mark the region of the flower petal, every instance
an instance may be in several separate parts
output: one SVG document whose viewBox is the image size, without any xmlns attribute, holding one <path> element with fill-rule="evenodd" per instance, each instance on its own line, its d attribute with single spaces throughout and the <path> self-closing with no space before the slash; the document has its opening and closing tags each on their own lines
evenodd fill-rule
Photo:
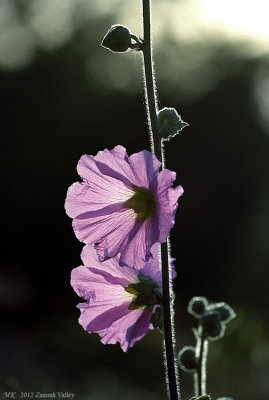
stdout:
<svg viewBox="0 0 269 400">
<path fill-rule="evenodd" d="M 123 286 L 127 286 L 131 283 L 138 282 L 138 272 L 135 268 L 125 267 L 126 266 L 121 267 L 119 264 L 119 255 L 113 258 L 111 258 L 101 263 L 95 250 L 93 245 L 86 245 L 83 249 L 81 255 L 82 260 L 84 264 L 88 269 L 96 274 L 103 275 L 107 282 L 115 284 L 119 284 Z"/>
<path fill-rule="evenodd" d="M 86 156 L 82 156 L 78 164 L 78 170 L 85 182 L 81 183 L 77 182 L 71 186 L 68 190 L 65 205 L 66 211 L 69 216 L 73 218 L 77 217 L 77 216 L 86 212 L 99 210 L 114 204 L 121 205 L 133 195 L 133 190 L 129 188 L 120 180 L 111 177 L 107 177 L 98 170 L 95 164 L 93 157 L 85 155 Z"/>
<path fill-rule="evenodd" d="M 145 150 L 138 153 L 133 154 L 130 158 L 130 162 L 135 175 L 136 175 L 140 187 L 150 188 L 151 181 L 156 178 L 158 172 L 161 166 L 161 162 L 157 159 L 155 155 Z"/>
<path fill-rule="evenodd" d="M 157 241 L 158 237 L 158 227 L 156 230 L 156 221 L 152 220 L 147 220 L 143 222 L 137 223 L 129 234 L 126 241 L 120 257 L 120 264 L 123 265 L 135 266 L 138 269 L 143 267 L 145 263 L 152 259 L 152 256 L 150 251 L 153 244 Z"/>
<path fill-rule="evenodd" d="M 139 182 L 137 180 L 136 174 L 130 164 L 130 160 L 124 147 L 120 146 L 116 146 L 113 150 L 110 151 L 106 149 L 104 151 L 100 151 L 94 158 L 95 163 L 100 172 L 106 176 L 122 181 L 126 186 L 130 188 L 134 185 L 139 185 Z"/>
<path fill-rule="evenodd" d="M 161 256 L 160 251 L 161 245 L 158 243 L 156 243 L 152 246 L 151 251 L 153 258 L 150 262 L 146 263 L 140 271 L 142 273 L 146 276 L 148 276 L 155 280 L 161 287 L 162 283 L 162 279 L 161 260 Z M 174 263 L 176 259 L 174 258 L 170 258 L 170 268 L 172 281 L 175 277 L 176 279 L 177 274 Z"/>
<path fill-rule="evenodd" d="M 155 280 L 160 286 L 162 282 L 162 278 L 161 265 L 158 260 L 152 260 L 144 265 L 142 269 L 140 271 L 143 275 L 148 276 Z"/>
<path fill-rule="evenodd" d="M 125 209 L 118 205 L 113 205 L 115 206 L 108 207 L 99 211 L 87 212 L 78 216 L 73 222 L 73 227 L 76 235 L 79 240 L 87 244 L 91 244 L 94 243 L 100 261 L 103 261 L 114 256 L 123 250 L 128 239 L 128 235 L 135 225 L 135 213 L 130 209 Z"/>
<path fill-rule="evenodd" d="M 130 283 L 126 279 L 114 277 L 114 282 L 111 282 L 111 278 L 112 274 L 106 273 L 106 271 L 102 274 L 99 273 L 98 269 L 82 266 L 72 269 L 71 276 L 71 284 L 78 295 L 87 301 L 87 303 L 83 303 L 83 307 L 86 305 L 95 308 L 105 309 L 113 307 L 132 300 L 132 295 L 126 292 L 122 283 L 127 285 Z"/>
<path fill-rule="evenodd" d="M 98 332 L 101 338 L 101 342 L 105 344 L 114 344 L 119 342 L 123 351 L 127 352 L 129 348 L 133 346 L 135 342 L 141 339 L 147 332 L 149 328 L 150 322 L 147 326 L 147 318 L 140 319 L 143 315 L 143 314 L 147 313 L 150 320 L 150 312 L 146 312 L 141 309 L 135 310 L 129 310 L 125 304 L 126 307 L 124 311 L 124 305 L 120 310 L 122 314 L 121 316 L 119 312 L 116 316 L 120 318 L 114 320 L 108 328 Z"/>
<path fill-rule="evenodd" d="M 148 331 L 154 329 L 150 321 L 151 317 L 153 313 L 148 311 L 144 311 L 140 317 L 133 326 L 130 326 L 127 331 L 126 337 L 126 341 L 127 341 L 129 345 L 128 347 L 133 347 L 134 344 L 138 341 L 142 339 Z"/>
<path fill-rule="evenodd" d="M 177 201 L 179 197 L 183 194 L 183 188 L 180 186 L 173 188 L 171 187 L 176 177 L 176 173 L 166 169 L 159 173 L 158 178 L 158 186 L 157 191 L 158 205 L 159 227 L 159 236 L 158 240 L 161 244 L 166 240 L 174 223 L 174 219 L 177 208 Z"/>
</svg>

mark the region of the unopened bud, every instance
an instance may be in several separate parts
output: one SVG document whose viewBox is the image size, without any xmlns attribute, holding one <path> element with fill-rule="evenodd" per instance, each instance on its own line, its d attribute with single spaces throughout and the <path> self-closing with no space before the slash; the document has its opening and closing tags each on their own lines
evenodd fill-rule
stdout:
<svg viewBox="0 0 269 400">
<path fill-rule="evenodd" d="M 112 51 L 113 52 L 126 52 L 131 46 L 131 34 L 128 28 L 124 26 L 120 25 L 113 25 L 109 30 L 105 36 L 101 44 L 104 47 Z"/>
<path fill-rule="evenodd" d="M 223 337 L 225 330 L 226 326 L 225 325 L 221 323 L 221 317 L 219 312 L 217 311 L 206 311 L 202 316 L 200 320 L 201 321 L 201 325 L 203 329 L 203 334 L 206 339 L 213 341 Z"/>
<path fill-rule="evenodd" d="M 197 361 L 195 352 L 195 348 L 191 346 L 184 346 L 178 354 L 178 360 L 180 368 L 188 372 L 193 372 L 196 370 L 197 366 Z"/>
<path fill-rule="evenodd" d="M 236 315 L 233 309 L 227 304 L 223 302 L 219 302 L 221 303 L 216 303 L 208 308 L 211 309 L 215 311 L 219 311 L 221 320 L 223 323 L 227 323 L 233 319 Z"/>
<path fill-rule="evenodd" d="M 157 118 L 158 118 L 159 129 L 161 137 L 165 140 L 169 140 L 173 137 L 177 135 L 183 128 L 189 125 L 189 124 L 183 121 L 180 116 L 174 108 L 166 108 L 167 107 L 164 108 L 158 112 Z"/>
<path fill-rule="evenodd" d="M 202 314 L 206 311 L 206 308 L 208 304 L 208 302 L 206 298 L 201 296 L 196 296 L 191 299 L 188 306 L 188 312 L 197 318 L 200 318 Z"/>
</svg>

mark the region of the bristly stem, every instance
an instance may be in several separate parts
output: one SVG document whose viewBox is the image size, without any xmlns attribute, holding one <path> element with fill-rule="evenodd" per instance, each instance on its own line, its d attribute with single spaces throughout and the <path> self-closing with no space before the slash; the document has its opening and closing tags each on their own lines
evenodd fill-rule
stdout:
<svg viewBox="0 0 269 400">
<path fill-rule="evenodd" d="M 167 239 L 167 242 L 161 244 L 162 278 L 163 300 L 164 330 L 164 360 L 166 372 L 167 389 L 170 396 L 171 400 L 180 400 L 177 366 L 175 356 L 175 343 L 173 309 L 173 294 L 171 274 L 169 260 L 169 243 Z M 162 140 L 159 133 L 157 115 L 156 87 L 155 86 L 152 57 L 151 34 L 151 23 L 150 0 L 143 0 L 143 43 L 142 47 L 144 64 L 145 86 L 148 121 L 151 141 L 152 151 L 161 162 L 164 169 L 164 158 L 162 146 Z"/>
<path fill-rule="evenodd" d="M 156 89 L 154 76 L 152 56 L 151 35 L 151 19 L 150 4 L 150 0 L 143 0 L 143 44 L 142 48 L 143 52 L 144 69 L 145 81 L 145 93 L 147 110 L 148 124 L 150 132 L 150 136 L 152 148 L 152 152 L 155 153 L 156 157 L 161 161 L 162 155 L 162 144 L 160 139 L 158 126 L 157 115 L 158 110 L 156 98 Z"/>
<path fill-rule="evenodd" d="M 195 373 L 194 380 L 195 378 L 195 396 L 201 396 L 206 394 L 206 367 L 208 351 L 208 340 L 206 340 L 204 336 L 202 327 L 200 326 L 198 329 L 198 335 L 196 347 L 196 355 L 198 362 L 197 369 Z"/>
</svg>

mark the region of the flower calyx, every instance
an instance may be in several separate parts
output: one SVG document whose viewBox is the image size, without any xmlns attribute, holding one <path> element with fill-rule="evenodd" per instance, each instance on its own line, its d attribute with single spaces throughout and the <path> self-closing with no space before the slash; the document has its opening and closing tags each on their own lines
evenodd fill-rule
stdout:
<svg viewBox="0 0 269 400">
<path fill-rule="evenodd" d="M 133 299 L 130 304 L 128 308 L 132 310 L 143 308 L 143 309 L 148 311 L 152 311 L 155 305 L 160 305 L 162 301 L 162 292 L 160 287 L 158 283 L 151 278 L 140 273 L 138 276 L 139 282 L 130 284 L 126 288 L 125 286 L 125 291 L 134 295 Z"/>
</svg>

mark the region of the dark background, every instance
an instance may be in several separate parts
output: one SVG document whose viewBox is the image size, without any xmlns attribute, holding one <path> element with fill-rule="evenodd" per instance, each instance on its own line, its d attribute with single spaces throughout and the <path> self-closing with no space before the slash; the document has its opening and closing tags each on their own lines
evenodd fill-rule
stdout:
<svg viewBox="0 0 269 400">
<path fill-rule="evenodd" d="M 63 391 L 76 393 L 76 399 L 107 400 L 165 399 L 162 359 L 161 335 L 152 331 L 127 354 L 122 353 L 118 345 L 102 345 L 96 335 L 84 332 L 77 322 L 79 311 L 75 308 L 79 300 L 69 284 L 71 269 L 79 265 L 82 246 L 75 237 L 63 206 L 68 186 L 77 181 L 76 164 L 82 154 L 95 154 L 100 150 L 120 144 L 126 147 L 129 154 L 149 148 L 143 97 L 140 56 L 132 53 L 117 55 L 104 50 L 98 45 L 110 25 L 118 21 L 116 13 L 98 13 L 98 9 L 91 17 L 75 19 L 73 31 L 60 43 L 46 42 L 32 30 L 35 45 L 29 51 L 29 58 L 16 59 L 22 49 L 18 41 L 10 39 L 10 48 L 16 56 L 0 63 L 2 191 L 0 299 L 1 319 L 0 343 L 1 391 L 40 391 L 44 393 Z M 178 348 L 195 343 L 191 329 L 195 322 L 185 309 L 193 295 L 203 295 L 214 301 L 226 301 L 237 312 L 237 318 L 230 323 L 223 339 L 209 346 L 208 390 L 214 399 L 226 395 L 238 400 L 265 400 L 269 398 L 268 271 L 268 224 L 269 220 L 268 147 L 268 57 L 251 55 L 240 43 L 227 43 L 220 37 L 197 43 L 178 43 L 167 26 L 155 49 L 156 74 L 161 108 L 174 106 L 190 126 L 166 145 L 167 168 L 177 171 L 177 183 L 182 185 L 185 192 L 179 203 L 175 227 L 172 232 L 172 254 L 176 259 L 178 277 L 175 282 L 176 298 L 176 331 Z M 27 25 L 27 3 L 10 1 L 16 12 L 13 22 Z M 192 377 L 181 372 L 181 383 L 183 400 L 192 396 Z"/>
</svg>

